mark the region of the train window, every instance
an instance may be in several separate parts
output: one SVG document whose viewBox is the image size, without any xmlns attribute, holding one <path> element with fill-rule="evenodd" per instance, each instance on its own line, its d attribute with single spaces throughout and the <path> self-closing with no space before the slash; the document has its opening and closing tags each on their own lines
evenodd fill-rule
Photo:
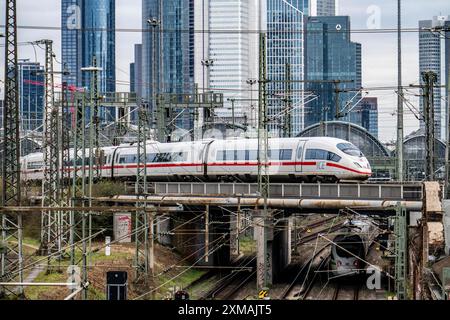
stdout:
<svg viewBox="0 0 450 320">
<path fill-rule="evenodd" d="M 257 161 L 258 159 L 258 151 L 256 150 L 247 150 L 246 153 L 246 160 L 249 161 Z"/>
<path fill-rule="evenodd" d="M 33 170 L 40 169 L 44 167 L 44 163 L 42 162 L 30 162 L 29 164 L 28 162 L 27 169 L 29 170 Z"/>
<path fill-rule="evenodd" d="M 319 149 L 308 149 L 306 152 L 305 160 L 328 160 L 328 151 Z"/>
<path fill-rule="evenodd" d="M 219 161 L 224 161 L 226 160 L 225 155 L 225 151 L 221 150 L 222 151 L 218 151 L 217 154 L 216 160 Z"/>
<path fill-rule="evenodd" d="M 246 159 L 246 150 L 238 150 L 236 153 L 236 159 L 234 160 L 241 161 L 245 161 Z"/>
<path fill-rule="evenodd" d="M 343 152 L 349 155 L 357 157 L 362 157 L 363 155 L 362 153 L 357 147 L 350 143 L 341 143 L 337 145 L 337 148 Z"/>
<path fill-rule="evenodd" d="M 328 160 L 334 162 L 339 163 L 342 158 L 336 154 L 332 152 L 328 152 Z"/>
<path fill-rule="evenodd" d="M 289 149 L 282 149 L 284 150 L 279 150 L 279 160 L 291 160 L 292 158 L 293 150 Z"/>
<path fill-rule="evenodd" d="M 226 153 L 226 161 L 234 161 L 235 159 L 235 151 L 233 150 L 227 150 Z"/>
</svg>

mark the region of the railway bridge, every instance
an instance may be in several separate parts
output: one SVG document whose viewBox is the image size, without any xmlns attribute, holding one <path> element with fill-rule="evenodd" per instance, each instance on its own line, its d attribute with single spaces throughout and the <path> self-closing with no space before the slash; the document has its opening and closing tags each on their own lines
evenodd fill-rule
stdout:
<svg viewBox="0 0 450 320">
<path fill-rule="evenodd" d="M 190 240 L 165 233 L 165 230 L 173 230 L 174 222 L 157 223 L 158 240 L 164 244 L 189 243 L 192 249 L 185 254 L 194 255 L 197 264 L 209 266 L 223 265 L 230 261 L 231 257 L 239 254 L 239 239 L 241 234 L 252 226 L 254 238 L 257 244 L 257 268 L 259 288 L 269 285 L 291 261 L 291 245 L 292 215 L 303 214 L 337 213 L 348 208 L 369 215 L 388 215 L 395 216 L 401 207 L 406 213 L 406 219 L 414 213 L 435 221 L 428 212 L 441 213 L 440 185 L 436 183 L 356 183 L 322 184 L 271 183 L 267 201 L 268 211 L 263 211 L 264 199 L 259 196 L 257 183 L 160 182 L 156 182 L 151 185 L 145 198 L 136 195 L 120 196 L 101 200 L 123 205 L 134 203 L 139 199 L 154 207 L 177 206 L 184 208 L 176 213 L 177 218 L 184 217 L 178 224 L 190 229 L 203 230 L 201 234 L 188 234 Z M 225 233 L 228 245 L 216 247 L 214 245 Z M 192 223 L 193 213 L 202 213 L 201 218 Z M 423 236 L 428 240 L 428 234 Z"/>
</svg>

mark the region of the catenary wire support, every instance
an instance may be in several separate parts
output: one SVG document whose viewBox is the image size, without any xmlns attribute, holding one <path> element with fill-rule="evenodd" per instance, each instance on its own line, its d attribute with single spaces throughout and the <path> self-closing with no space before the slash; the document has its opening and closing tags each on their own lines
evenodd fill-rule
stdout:
<svg viewBox="0 0 450 320">
<path fill-rule="evenodd" d="M 53 40 L 43 40 L 38 42 L 45 45 L 45 98 L 44 121 L 44 141 L 43 145 L 44 155 L 44 178 L 42 181 L 42 207 L 47 208 L 57 208 L 61 206 L 61 199 L 62 180 L 60 175 L 62 171 L 61 163 L 60 150 L 61 134 L 60 130 L 59 111 L 55 104 L 53 57 Z M 49 257 L 48 262 L 48 272 L 50 271 L 51 259 L 51 253 L 60 252 L 64 245 L 62 239 L 64 235 L 60 213 L 56 211 L 47 211 L 43 210 L 41 218 L 41 252 Z"/>
<path fill-rule="evenodd" d="M 426 168 L 425 172 L 427 181 L 434 181 L 435 177 L 435 161 L 434 157 L 435 151 L 435 126 L 434 103 L 434 87 L 437 81 L 437 74 L 431 71 L 422 73 L 422 78 L 424 82 L 424 93 L 423 91 L 424 108 L 423 109 L 425 122 L 426 150 Z"/>
<path fill-rule="evenodd" d="M 398 300 L 403 300 L 407 299 L 406 285 L 407 277 L 407 226 L 406 209 L 399 204 L 398 205 L 395 218 L 394 230 L 395 236 L 395 290 Z"/>
<path fill-rule="evenodd" d="M 86 207 L 86 200 L 85 202 L 87 188 L 86 165 L 87 165 L 86 142 L 86 96 L 84 92 L 76 93 L 75 102 L 75 124 L 74 133 L 73 170 L 72 176 L 71 203 L 71 207 Z M 77 252 L 81 252 L 82 256 L 81 260 L 82 266 L 81 275 L 83 283 L 87 283 L 87 270 L 86 231 L 86 218 L 87 214 L 84 212 L 71 211 L 70 216 L 70 236 L 71 254 L 70 263 L 72 267 L 72 277 L 74 277 L 77 267 L 80 263 L 76 258 Z M 87 289 L 82 290 L 82 298 L 87 299 Z M 72 292 L 76 291 L 73 288 Z"/>
<path fill-rule="evenodd" d="M 149 252 L 149 230 L 148 226 L 149 218 L 146 211 L 146 201 L 141 202 L 137 202 L 136 206 L 143 209 L 140 211 L 136 211 L 136 221 L 135 225 L 136 229 L 135 240 L 135 282 L 139 282 L 147 279 L 150 270 L 154 268 L 149 264 L 154 261 L 150 261 Z M 148 189 L 147 182 L 147 139 L 148 135 L 147 131 L 148 125 L 148 117 L 147 106 L 142 103 L 138 112 L 138 124 L 137 161 L 136 184 L 135 189 L 136 195 L 140 198 L 145 200 Z"/>
<path fill-rule="evenodd" d="M 268 128 L 267 99 L 267 85 L 266 38 L 266 33 L 261 33 L 259 38 L 260 44 L 260 51 L 259 55 L 260 59 L 259 90 L 259 105 L 258 128 L 258 190 L 260 197 L 264 199 L 263 208 L 258 221 L 263 225 L 258 238 L 258 251 L 257 258 L 258 278 L 257 285 L 259 291 L 272 285 L 272 267 L 271 242 L 272 238 L 270 234 L 273 223 L 272 213 L 268 209 L 269 183 L 268 160 L 269 147 Z"/>
<path fill-rule="evenodd" d="M 5 95 L 3 115 L 3 144 L 2 149 L 3 153 L 2 174 L 2 206 L 7 207 L 20 206 L 21 202 L 20 169 L 20 142 L 19 123 L 20 115 L 18 78 L 17 29 L 17 6 L 15 0 L 6 0 L 5 21 L 5 63 L 4 67 L 5 73 Z M 0 214 L 1 231 L 0 256 L 0 281 L 4 282 L 11 281 L 17 278 L 19 282 L 23 282 L 23 274 L 22 269 L 23 263 L 22 240 L 23 242 L 22 229 L 22 215 L 19 213 L 5 213 Z M 0 296 L 6 295 L 6 289 L 0 286 Z M 18 294 L 23 296 L 23 287 L 18 287 Z M 19 269 L 16 276 L 11 276 L 11 273 Z"/>
</svg>

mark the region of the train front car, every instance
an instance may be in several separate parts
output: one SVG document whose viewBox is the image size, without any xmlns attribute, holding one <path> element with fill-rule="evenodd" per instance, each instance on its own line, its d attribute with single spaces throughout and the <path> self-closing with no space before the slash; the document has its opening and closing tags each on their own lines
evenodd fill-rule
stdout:
<svg viewBox="0 0 450 320">
<path fill-rule="evenodd" d="M 355 219 L 351 218 L 344 222 L 343 227 L 345 231 L 334 238 L 331 250 L 330 270 L 333 277 L 344 278 L 365 274 L 366 263 L 365 263 L 368 252 L 373 242 L 379 234 L 379 230 L 369 218 L 360 216 Z"/>
<path fill-rule="evenodd" d="M 363 273 L 364 264 L 362 261 L 365 257 L 365 249 L 364 242 L 360 235 L 348 233 L 350 234 L 343 234 L 339 235 L 334 238 L 331 253 L 331 260 L 330 264 L 332 276 L 337 277 L 342 277 L 355 276 Z"/>
<path fill-rule="evenodd" d="M 356 146 L 349 142 L 344 140 L 334 139 L 335 147 L 335 152 L 342 158 L 340 162 L 336 164 L 329 164 L 333 167 L 339 169 L 338 178 L 340 180 L 360 180 L 364 181 L 369 179 L 372 175 L 372 171 L 371 166 L 368 160 L 362 152 Z"/>
<path fill-rule="evenodd" d="M 354 145 L 347 141 L 335 138 L 325 137 L 318 137 L 316 138 L 309 138 L 304 146 L 304 156 L 302 166 L 302 171 L 303 175 L 308 177 L 308 182 L 323 182 L 347 180 L 359 180 L 363 181 L 368 179 L 372 174 L 371 166 L 361 151 Z M 302 144 L 300 146 L 298 153 L 301 152 Z"/>
</svg>

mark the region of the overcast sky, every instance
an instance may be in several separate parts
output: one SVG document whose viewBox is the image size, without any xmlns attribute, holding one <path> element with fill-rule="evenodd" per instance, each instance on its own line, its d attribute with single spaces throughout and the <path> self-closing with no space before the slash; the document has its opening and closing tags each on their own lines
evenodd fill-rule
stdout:
<svg viewBox="0 0 450 320">
<path fill-rule="evenodd" d="M 352 40 L 362 43 L 363 57 L 363 86 L 368 87 L 397 85 L 397 63 L 396 34 L 366 34 L 352 34 Z M 351 16 L 352 29 L 366 29 L 370 26 L 378 26 L 383 29 L 396 27 L 396 0 L 339 0 L 339 14 Z M 17 0 L 19 25 L 60 26 L 60 0 Z M 403 28 L 418 28 L 418 20 L 429 19 L 435 15 L 450 15 L 450 0 L 403 0 Z M 141 42 L 141 33 L 116 33 L 116 75 L 118 81 L 129 82 L 129 64 L 134 58 L 133 45 Z M 396 138 L 394 110 L 396 109 L 396 97 L 393 91 L 380 92 L 376 90 L 369 95 L 379 97 L 379 115 L 380 137 L 382 141 L 388 141 Z M 404 84 L 418 83 L 418 33 L 404 33 L 403 38 L 403 62 Z M 141 28 L 141 0 L 116 0 L 116 28 Z M 47 38 L 54 40 L 56 54 L 60 58 L 60 31 L 25 30 L 21 29 L 19 33 L 19 42 L 31 41 Z M 20 46 L 19 51 L 19 58 L 25 58 L 35 61 L 43 62 L 43 51 L 37 48 L 36 53 L 31 46 Z M 406 134 L 418 128 L 418 122 L 410 112 L 406 111 L 405 119 Z M 4 14 L 5 0 L 0 0 L 1 15 L 0 24 L 4 24 L 5 19 Z M 0 63 L 0 80 L 4 77 L 4 65 Z M 0 49 L 0 61 L 4 61 L 4 49 Z M 118 90 L 126 91 L 128 87 L 118 86 Z M 412 98 L 412 102 L 418 106 L 418 98 Z M 372 20 L 373 15 L 379 19 Z M 3 91 L 0 94 L 3 98 Z"/>
</svg>

